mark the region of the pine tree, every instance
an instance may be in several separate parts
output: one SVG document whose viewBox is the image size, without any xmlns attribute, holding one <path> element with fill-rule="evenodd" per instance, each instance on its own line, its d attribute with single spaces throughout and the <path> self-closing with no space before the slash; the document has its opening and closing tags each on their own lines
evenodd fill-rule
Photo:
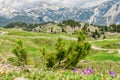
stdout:
<svg viewBox="0 0 120 80">
<path fill-rule="evenodd" d="M 85 34 L 84 36 L 83 32 L 79 32 L 78 35 L 78 41 L 74 43 L 74 46 L 73 44 L 69 47 L 68 51 L 68 55 L 66 63 L 66 68 L 69 67 L 67 68 L 72 67 L 73 67 L 77 65 L 78 62 L 89 54 L 90 49 L 91 45 L 85 40 Z"/>
<path fill-rule="evenodd" d="M 78 41 L 74 41 L 74 44 L 73 41 L 70 45 L 69 43 L 69 46 L 66 50 L 66 45 L 64 41 L 62 39 L 58 39 L 58 43 L 57 41 L 55 48 L 56 46 L 56 53 L 55 53 L 51 56 L 48 57 L 47 62 L 47 66 L 48 64 L 47 68 L 48 67 L 61 66 L 65 68 L 70 68 L 76 66 L 79 61 L 80 60 L 87 56 L 89 53 L 91 45 L 87 42 L 84 34 L 82 33 L 84 32 L 79 32 L 78 35 Z"/>
<path fill-rule="evenodd" d="M 17 58 L 18 65 L 21 65 L 19 66 L 23 65 L 23 66 L 27 64 L 27 54 L 26 50 L 23 45 L 23 43 L 20 39 L 17 43 L 17 45 L 12 51 L 13 53 Z"/>
</svg>

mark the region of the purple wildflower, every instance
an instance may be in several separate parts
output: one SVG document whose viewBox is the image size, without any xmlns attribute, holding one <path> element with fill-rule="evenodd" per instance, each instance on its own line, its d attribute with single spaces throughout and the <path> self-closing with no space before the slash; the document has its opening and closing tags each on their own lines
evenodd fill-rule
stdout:
<svg viewBox="0 0 120 80">
<path fill-rule="evenodd" d="M 111 76 L 115 76 L 116 75 L 114 71 L 110 71 L 109 73 Z"/>
<path fill-rule="evenodd" d="M 87 72 L 90 74 L 94 73 L 92 72 L 94 71 L 90 68 L 87 68 Z"/>
<path fill-rule="evenodd" d="M 85 75 L 86 73 L 86 71 L 84 70 L 82 70 L 82 74 Z"/>
<path fill-rule="evenodd" d="M 78 73 L 78 68 L 74 68 L 74 73 Z"/>
</svg>

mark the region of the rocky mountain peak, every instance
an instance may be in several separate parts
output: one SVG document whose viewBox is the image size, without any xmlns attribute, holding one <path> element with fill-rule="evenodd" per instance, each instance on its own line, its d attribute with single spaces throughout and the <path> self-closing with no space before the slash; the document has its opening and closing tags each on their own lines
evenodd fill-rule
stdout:
<svg viewBox="0 0 120 80">
<path fill-rule="evenodd" d="M 0 6 L 0 16 L 3 18 L 0 18 L 0 23 L 2 23 L 1 26 L 6 25 L 9 23 L 14 22 L 18 22 L 20 21 L 30 23 L 36 23 L 51 21 L 57 22 L 59 21 L 71 19 L 76 20 L 83 22 L 86 22 L 90 24 L 107 25 L 114 24 L 112 23 L 119 24 L 120 22 L 120 1 L 118 0 L 106 0 L 106 1 L 102 3 L 97 5 L 91 6 L 87 6 L 89 2 L 89 4 L 90 5 L 94 4 L 91 2 L 88 1 L 88 3 L 84 4 L 80 4 L 78 8 L 78 6 L 74 7 L 68 7 L 60 5 L 58 4 L 60 3 L 51 3 L 45 0 L 37 0 L 36 2 L 32 2 L 27 0 L 26 1 L 28 1 L 27 4 L 26 4 L 25 0 L 14 0 L 13 4 L 7 5 L 7 0 L 2 0 L 4 4 L 5 5 Z M 19 7 L 13 7 L 17 4 L 14 3 L 17 3 Z M 97 2 L 93 2 L 95 3 L 99 3 Z M 99 0 L 95 0 L 97 1 Z M 22 1 L 22 3 L 20 2 Z M 84 7 L 85 6 L 87 7 Z"/>
</svg>

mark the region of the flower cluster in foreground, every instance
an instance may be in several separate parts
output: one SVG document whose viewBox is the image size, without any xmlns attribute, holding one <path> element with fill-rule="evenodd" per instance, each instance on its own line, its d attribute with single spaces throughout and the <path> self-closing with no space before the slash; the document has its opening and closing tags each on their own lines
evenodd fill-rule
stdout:
<svg viewBox="0 0 120 80">
<path fill-rule="evenodd" d="M 114 77 L 115 76 L 116 76 L 115 72 L 114 71 L 110 71 L 109 74 Z"/>
<path fill-rule="evenodd" d="M 94 73 L 92 69 L 90 68 L 85 69 L 87 70 L 83 69 L 82 70 L 82 74 L 84 75 L 89 74 L 93 74 Z M 109 71 L 109 75 L 113 77 L 117 76 L 115 75 L 117 74 L 113 71 Z M 78 68 L 74 68 L 74 73 L 78 74 L 77 73 L 79 72 Z"/>
</svg>

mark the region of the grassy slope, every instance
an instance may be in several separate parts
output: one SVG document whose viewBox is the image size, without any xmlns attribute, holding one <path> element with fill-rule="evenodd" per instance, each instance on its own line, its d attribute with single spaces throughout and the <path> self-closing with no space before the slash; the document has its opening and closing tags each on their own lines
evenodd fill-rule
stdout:
<svg viewBox="0 0 120 80">
<path fill-rule="evenodd" d="M 120 49 L 120 39 L 116 39 L 114 40 L 106 40 L 98 42 L 94 42 L 94 45 L 104 48 L 111 49 Z"/>
<path fill-rule="evenodd" d="M 77 35 L 72 35 L 63 33 L 57 34 L 39 33 L 31 32 L 22 31 L 13 29 L 12 29 L 2 29 L 2 31 L 7 31 L 8 33 L 8 35 L 0 35 L 0 40 L 1 44 L 0 49 L 1 54 L 9 54 L 7 53 L 11 54 L 11 50 L 13 49 L 16 44 L 16 41 L 19 40 L 23 40 L 26 48 L 29 54 L 35 56 L 35 57 L 39 55 L 40 55 L 40 53 L 39 49 L 41 48 L 45 48 L 48 52 L 55 51 L 54 48 L 54 46 L 56 42 L 58 37 L 61 37 L 65 39 L 66 37 L 66 39 L 69 38 L 74 37 Z M 107 52 L 103 51 L 99 51 L 91 50 L 91 51 L 90 55 L 92 56 L 89 56 L 85 59 L 90 60 L 105 60 L 120 61 L 118 53 L 117 55 L 116 52 L 111 53 L 113 54 L 109 54 L 109 52 L 105 51 Z M 96 41 L 92 42 L 92 44 L 97 45 L 95 46 L 111 49 L 111 48 L 114 49 L 120 49 L 120 46 L 114 46 L 111 44 L 116 43 L 120 43 L 120 39 L 118 38 L 119 39 L 112 40 Z M 64 40 L 68 43 L 71 41 L 69 40 Z M 105 56 L 110 57 L 109 59 L 107 58 L 105 58 Z M 118 60 L 113 60 L 116 59 Z"/>
<path fill-rule="evenodd" d="M 32 57 L 32 63 L 33 63 L 40 66 L 40 58 L 41 52 L 40 54 L 39 48 L 46 48 L 47 50 L 47 52 L 53 52 L 55 51 L 54 46 L 56 41 L 58 37 L 65 37 L 63 38 L 70 37 L 76 37 L 76 35 L 69 35 L 64 33 L 58 34 L 54 34 L 40 33 L 30 32 L 22 31 L 11 29 L 3 29 L 1 30 L 6 31 L 10 33 L 7 35 L 1 35 L 0 33 L 0 53 L 2 58 L 6 58 L 6 59 L 12 56 L 12 49 L 15 47 L 17 39 L 18 40 L 23 40 L 24 42 L 24 44 L 30 57 Z M 120 67 L 120 64 L 119 64 L 115 62 L 120 62 L 120 55 L 115 52 L 111 53 L 110 53 L 106 51 L 101 51 L 91 50 L 90 54 L 84 59 L 89 61 L 86 63 L 88 64 L 84 63 L 85 64 L 81 63 L 80 64 L 79 66 L 82 68 L 92 67 L 92 68 L 96 69 L 100 68 L 101 70 L 105 70 L 107 71 L 111 70 L 111 66 L 107 67 L 109 66 L 108 65 L 116 65 L 113 67 L 112 68 L 118 73 L 120 73 L 117 68 Z M 57 71 L 51 70 L 46 72 L 43 70 L 38 70 L 36 74 L 36 72 L 33 72 L 33 74 L 25 73 L 20 74 L 17 72 L 10 74 L 9 72 L 8 75 L 7 74 L 6 78 L 3 77 L 5 77 L 4 75 L 0 75 L 3 80 L 3 78 L 7 80 L 13 79 L 14 75 L 19 76 L 25 75 L 25 77 L 29 78 L 33 78 L 35 75 L 38 79 L 39 77 L 39 76 L 44 78 L 46 80 L 50 79 L 50 77 L 51 75 L 51 79 L 55 80 L 58 79 L 64 78 L 66 80 L 67 78 L 68 77 L 75 80 L 80 80 L 80 76 L 79 75 L 75 75 L 72 71 L 64 70 L 66 71 Z M 92 42 L 92 44 L 103 47 L 103 43 L 104 42 L 104 44 L 109 44 L 113 43 L 114 41 L 100 41 L 98 42 Z M 85 80 L 89 78 L 89 80 L 93 80 L 94 78 L 90 76 L 84 77 L 81 76 L 82 79 Z M 67 44 L 71 41 L 69 40 L 64 40 L 68 43 Z M 104 69 L 103 67 L 101 68 L 100 65 L 104 65 Z M 116 41 L 115 42 L 119 42 L 119 40 L 114 40 Z M 46 74 L 48 74 L 47 76 L 43 76 Z M 112 61 L 112 63 L 111 63 L 108 61 Z M 94 80 L 98 80 L 100 79 L 96 79 Z M 81 73 L 81 69 L 80 72 L 78 73 Z M 116 80 L 118 79 L 119 80 L 117 77 Z M 61 74 L 60 76 L 58 75 Z M 40 80 L 42 79 L 41 77 Z M 106 48 L 108 48 L 107 46 Z M 107 60 L 108 62 L 106 62 Z M 107 66 L 106 64 L 108 64 Z M 106 76 L 108 76 L 107 74 Z M 90 61 L 92 62 L 89 62 Z M 97 74 L 97 71 L 96 72 Z"/>
<path fill-rule="evenodd" d="M 56 34 L 40 33 L 32 32 L 28 32 L 20 30 L 10 29 L 3 29 L 1 30 L 9 33 L 6 35 L 1 35 L 0 33 L 0 52 L 3 56 L 8 58 L 9 57 L 12 55 L 13 56 L 12 54 L 12 50 L 15 46 L 17 41 L 20 40 L 22 40 L 24 42 L 24 46 L 25 46 L 28 53 L 31 58 L 32 56 L 34 60 L 35 59 L 34 61 L 38 61 L 40 60 L 36 60 L 39 59 L 41 54 L 41 53 L 39 49 L 41 49 L 45 48 L 46 50 L 46 52 L 53 52 L 55 51 L 54 46 L 57 40 L 57 38 L 59 38 L 60 37 L 65 39 L 67 36 L 67 38 L 72 37 L 74 37 L 74 35 L 64 34 L 66 33 Z M 69 40 L 66 40 L 67 43 L 69 43 Z"/>
</svg>

